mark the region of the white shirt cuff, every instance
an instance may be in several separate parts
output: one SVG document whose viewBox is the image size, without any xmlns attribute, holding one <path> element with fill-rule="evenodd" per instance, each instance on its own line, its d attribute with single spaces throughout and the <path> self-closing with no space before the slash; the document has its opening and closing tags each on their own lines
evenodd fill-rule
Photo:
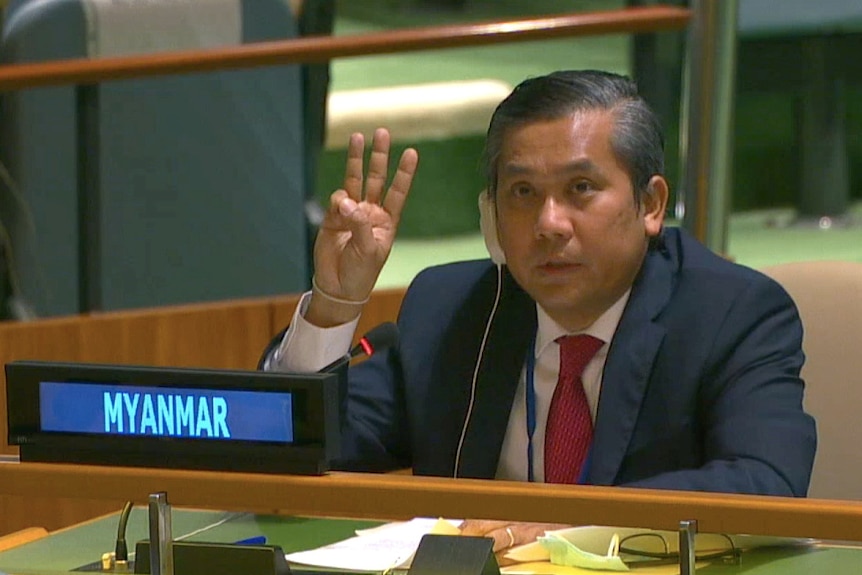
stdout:
<svg viewBox="0 0 862 575">
<path fill-rule="evenodd" d="M 303 319 L 312 295 L 310 291 L 304 294 L 297 306 L 289 327 L 280 344 L 265 362 L 264 369 L 268 371 L 301 372 L 315 372 L 345 355 L 349 352 L 359 318 L 338 326 L 327 328 L 320 328 Z"/>
</svg>

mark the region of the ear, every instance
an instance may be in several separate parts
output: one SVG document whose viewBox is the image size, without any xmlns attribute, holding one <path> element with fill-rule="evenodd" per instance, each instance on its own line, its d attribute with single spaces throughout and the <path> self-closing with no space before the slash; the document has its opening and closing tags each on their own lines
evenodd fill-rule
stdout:
<svg viewBox="0 0 862 575">
<path fill-rule="evenodd" d="M 480 227 L 486 247 L 491 259 L 495 264 L 500 265 L 505 264 L 505 256 L 499 241 L 496 220 L 496 208 L 495 203 L 487 189 L 480 193 L 478 200 L 478 204 L 480 217 Z"/>
<path fill-rule="evenodd" d="M 647 186 L 646 193 L 641 197 L 643 214 L 642 214 L 645 230 L 648 236 L 653 237 L 658 236 L 661 232 L 666 211 L 669 194 L 669 187 L 664 177 L 655 174 L 650 180 Z"/>
</svg>

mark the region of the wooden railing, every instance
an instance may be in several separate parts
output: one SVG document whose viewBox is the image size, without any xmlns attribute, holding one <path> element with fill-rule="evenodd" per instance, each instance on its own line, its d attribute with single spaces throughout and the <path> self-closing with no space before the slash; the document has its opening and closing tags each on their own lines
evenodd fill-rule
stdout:
<svg viewBox="0 0 862 575">
<path fill-rule="evenodd" d="M 569 37 L 578 37 L 619 33 L 636 33 L 683 29 L 690 18 L 690 11 L 684 8 L 658 5 L 621 10 L 568 14 L 518 20 L 413 28 L 357 35 L 301 38 L 205 50 L 94 59 L 80 59 L 0 66 L 0 91 L 71 84 L 83 85 L 112 80 L 267 66 L 328 61 L 337 58 L 386 54 L 429 49 L 439 49 Z"/>
</svg>

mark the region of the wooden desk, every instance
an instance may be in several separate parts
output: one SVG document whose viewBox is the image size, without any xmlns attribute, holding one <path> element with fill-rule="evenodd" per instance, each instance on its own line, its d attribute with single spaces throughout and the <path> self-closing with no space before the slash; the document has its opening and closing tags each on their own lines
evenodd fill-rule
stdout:
<svg viewBox="0 0 862 575">
<path fill-rule="evenodd" d="M 701 532 L 736 533 L 862 541 L 862 502 L 836 501 L 605 487 L 561 485 L 389 475 L 334 473 L 320 477 L 28 463 L 0 465 L 0 495 L 19 497 L 32 501 L 42 498 L 76 498 L 111 501 L 117 510 L 126 498 L 143 504 L 151 492 L 166 491 L 173 505 L 288 515 L 397 519 L 421 516 L 441 516 L 624 526 L 676 530 L 681 520 L 697 519 Z"/>
</svg>

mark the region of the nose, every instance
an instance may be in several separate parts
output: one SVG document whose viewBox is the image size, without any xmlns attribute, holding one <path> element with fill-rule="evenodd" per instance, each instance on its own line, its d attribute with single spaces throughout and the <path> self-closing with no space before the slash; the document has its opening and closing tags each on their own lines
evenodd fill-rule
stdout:
<svg viewBox="0 0 862 575">
<path fill-rule="evenodd" d="M 567 239 L 571 237 L 573 232 L 572 223 L 567 212 L 566 207 L 549 195 L 544 201 L 539 210 L 535 224 L 535 231 L 537 238 L 542 238 L 547 239 L 558 238 Z"/>
</svg>

